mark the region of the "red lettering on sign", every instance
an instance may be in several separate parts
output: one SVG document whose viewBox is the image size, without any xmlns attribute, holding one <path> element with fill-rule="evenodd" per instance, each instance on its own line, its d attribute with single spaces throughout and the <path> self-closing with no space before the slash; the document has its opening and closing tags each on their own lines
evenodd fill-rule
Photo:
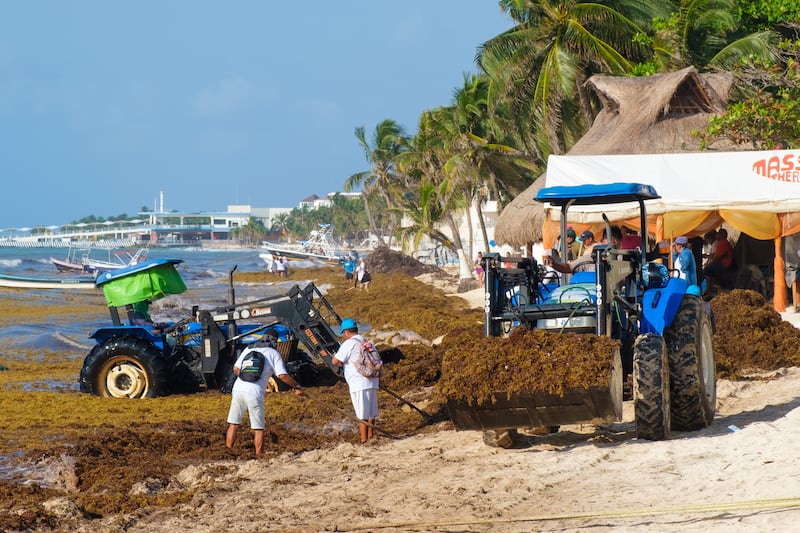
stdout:
<svg viewBox="0 0 800 533">
<path fill-rule="evenodd" d="M 769 158 L 758 160 L 753 163 L 751 168 L 753 172 L 767 178 L 780 181 L 795 182 L 800 182 L 800 154 L 787 154 L 782 157 L 774 156 Z"/>
</svg>

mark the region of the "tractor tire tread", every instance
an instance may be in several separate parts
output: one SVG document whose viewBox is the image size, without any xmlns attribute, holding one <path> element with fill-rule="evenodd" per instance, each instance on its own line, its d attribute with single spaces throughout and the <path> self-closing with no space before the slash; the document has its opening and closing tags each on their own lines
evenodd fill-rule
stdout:
<svg viewBox="0 0 800 533">
<path fill-rule="evenodd" d="M 684 431 L 691 431 L 708 427 L 713 420 L 715 411 L 715 393 L 709 396 L 706 392 L 707 385 L 704 380 L 703 358 L 701 352 L 702 336 L 705 331 L 710 331 L 709 319 L 703 308 L 704 303 L 699 298 L 692 296 L 684 296 L 680 307 L 671 325 L 663 331 L 669 356 L 671 411 L 673 429 Z M 715 383 L 709 385 L 715 390 Z M 715 374 L 712 368 L 711 376 Z"/>
<path fill-rule="evenodd" d="M 650 440 L 661 440 L 669 437 L 671 426 L 670 400 L 668 359 L 666 346 L 662 336 L 652 333 L 639 336 L 634 343 L 633 370 L 633 392 L 636 434 L 640 438 Z"/>
<path fill-rule="evenodd" d="M 102 396 L 111 396 L 101 385 L 101 376 L 98 375 L 109 360 L 113 358 L 123 356 L 136 361 L 139 366 L 147 373 L 150 384 L 143 392 L 141 396 L 151 398 L 168 394 L 167 365 L 161 355 L 160 350 L 147 341 L 134 337 L 126 336 L 124 337 L 113 337 L 94 347 L 84 360 L 79 379 L 81 392 Z"/>
</svg>

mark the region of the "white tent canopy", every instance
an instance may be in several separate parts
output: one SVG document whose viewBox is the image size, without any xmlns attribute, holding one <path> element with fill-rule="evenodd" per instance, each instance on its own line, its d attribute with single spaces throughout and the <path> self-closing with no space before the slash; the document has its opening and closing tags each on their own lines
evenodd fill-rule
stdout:
<svg viewBox="0 0 800 533">
<path fill-rule="evenodd" d="M 545 186 L 637 182 L 652 185 L 663 198 L 646 202 L 648 213 L 652 215 L 683 211 L 708 211 L 727 210 L 774 213 L 800 212 L 800 150 L 764 151 L 709 153 L 565 156 L 549 156 Z M 572 208 L 576 221 L 595 222 L 600 219 L 590 213 L 600 212 L 599 208 L 591 206 L 576 206 Z M 630 218 L 635 212 L 635 205 L 615 212 L 614 219 Z M 548 209 L 553 217 L 558 217 L 558 210 Z"/>
<path fill-rule="evenodd" d="M 800 232 L 800 150 L 618 155 L 549 156 L 545 186 L 567 186 L 624 182 L 636 182 L 652 185 L 660 195 L 660 199 L 647 201 L 648 230 L 658 241 L 669 240 L 680 235 L 698 235 L 720 226 L 723 221 L 756 239 L 775 241 L 775 272 L 783 272 L 784 265 L 780 247 L 781 237 Z M 569 220 L 579 232 L 583 226 L 600 230 L 601 213 L 605 213 L 610 220 L 638 227 L 638 210 L 635 203 L 609 206 L 571 206 L 568 214 Z M 546 205 L 547 219 L 544 230 L 546 246 L 556 238 L 559 230 L 553 222 L 559 219 L 560 209 Z M 775 284 L 775 307 L 783 311 L 785 299 L 781 284 Z"/>
</svg>

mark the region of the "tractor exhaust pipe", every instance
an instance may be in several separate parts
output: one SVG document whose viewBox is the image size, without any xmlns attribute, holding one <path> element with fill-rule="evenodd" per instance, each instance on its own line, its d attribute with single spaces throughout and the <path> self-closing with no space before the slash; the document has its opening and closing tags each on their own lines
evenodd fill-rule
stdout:
<svg viewBox="0 0 800 533">
<path fill-rule="evenodd" d="M 229 274 L 229 304 L 230 304 L 227 323 L 228 331 L 228 338 L 231 339 L 236 336 L 237 330 L 234 317 L 235 301 L 235 293 L 233 277 L 238 265 L 234 265 Z"/>
<path fill-rule="evenodd" d="M 231 307 L 235 306 L 235 292 L 233 280 L 233 276 L 239 265 L 234 265 L 232 269 L 229 272 L 229 303 Z"/>
</svg>

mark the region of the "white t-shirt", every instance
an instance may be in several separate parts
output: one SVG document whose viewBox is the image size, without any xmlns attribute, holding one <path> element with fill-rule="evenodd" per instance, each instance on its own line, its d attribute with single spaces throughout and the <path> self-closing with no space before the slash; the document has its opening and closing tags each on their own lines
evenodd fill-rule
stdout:
<svg viewBox="0 0 800 533">
<path fill-rule="evenodd" d="M 716 241 L 712 242 L 714 243 L 708 244 L 704 244 L 702 254 L 708 256 L 703 259 L 704 266 L 708 264 L 708 263 L 715 254 L 717 245 Z"/>
<path fill-rule="evenodd" d="M 366 271 L 366 267 L 365 262 L 362 258 L 358 264 L 356 268 L 356 275 L 358 280 L 361 281 L 363 277 L 363 275 Z"/>
<path fill-rule="evenodd" d="M 544 265 L 544 271 L 541 282 L 547 284 L 558 283 L 560 279 L 559 273 L 552 267 L 548 265 Z"/>
<path fill-rule="evenodd" d="M 358 372 L 352 362 L 352 359 L 360 354 L 360 343 L 366 339 L 360 335 L 355 335 L 344 341 L 333 357 L 343 363 L 344 376 L 351 392 L 379 388 L 379 378 L 376 377 L 370 378 L 364 376 Z"/>
<path fill-rule="evenodd" d="M 261 352 L 265 357 L 265 367 L 258 381 L 256 382 L 249 382 L 242 379 L 236 379 L 232 390 L 257 395 L 263 397 L 266 391 L 266 383 L 270 376 L 275 375 L 288 374 L 284 363 L 282 357 L 278 351 L 272 348 L 264 346 L 247 347 L 239 356 L 234 364 L 235 367 L 242 368 L 243 360 L 248 353 L 255 350 Z"/>
<path fill-rule="evenodd" d="M 676 254 L 674 261 L 674 267 L 675 271 L 674 273 L 674 277 L 678 277 L 682 279 L 686 279 L 686 274 L 683 270 L 681 261 L 680 254 Z"/>
</svg>

